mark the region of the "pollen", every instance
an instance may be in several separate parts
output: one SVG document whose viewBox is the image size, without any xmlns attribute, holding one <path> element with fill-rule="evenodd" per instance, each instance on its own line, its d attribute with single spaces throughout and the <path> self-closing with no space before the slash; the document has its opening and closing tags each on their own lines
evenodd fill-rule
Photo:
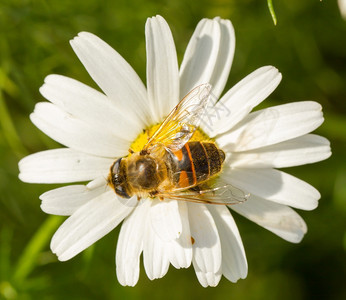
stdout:
<svg viewBox="0 0 346 300">
<path fill-rule="evenodd" d="M 195 132 L 191 139 L 189 140 L 192 141 L 198 141 L 209 142 L 213 142 L 213 138 L 212 140 L 202 129 L 198 128 Z"/>
<path fill-rule="evenodd" d="M 139 134 L 133 143 L 131 144 L 130 149 L 134 152 L 140 152 L 144 147 L 147 143 L 149 139 L 156 131 L 160 126 L 162 124 L 157 124 L 143 130 L 143 132 Z M 203 131 L 199 128 L 194 132 L 194 133 L 190 140 L 188 141 L 198 141 L 209 142 L 213 142 L 213 140 Z"/>
<path fill-rule="evenodd" d="M 156 124 L 146 129 L 144 129 L 142 133 L 141 132 L 132 144 L 131 143 L 130 150 L 131 148 L 134 152 L 138 152 L 142 150 L 148 141 L 149 139 L 158 128 L 159 128 L 160 124 Z"/>
</svg>

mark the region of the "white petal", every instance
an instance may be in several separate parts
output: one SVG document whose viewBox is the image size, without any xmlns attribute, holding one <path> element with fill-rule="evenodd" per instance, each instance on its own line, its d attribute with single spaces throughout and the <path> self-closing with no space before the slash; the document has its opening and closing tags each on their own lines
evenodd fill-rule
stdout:
<svg viewBox="0 0 346 300">
<path fill-rule="evenodd" d="M 140 255 L 143 249 L 143 238 L 145 233 L 148 213 L 150 208 L 150 201 L 143 201 L 124 221 L 122 225 L 117 244 L 116 257 L 116 267 L 117 277 L 120 283 L 124 286 L 134 286 L 138 281 L 140 269 L 139 263 L 140 259 Z"/>
<path fill-rule="evenodd" d="M 134 205 L 137 201 L 136 196 L 128 200 L 129 205 L 125 205 L 120 202 L 114 192 L 115 191 L 108 191 L 88 202 L 80 208 L 70 217 L 63 223 L 54 235 L 51 242 L 51 250 L 58 255 L 59 260 L 65 261 L 73 257 L 94 243 L 112 230 L 133 210 Z"/>
<path fill-rule="evenodd" d="M 150 125 L 150 111 L 147 104 L 146 90 L 141 80 L 132 68 L 113 48 L 93 34 L 85 32 L 81 32 L 78 36 L 71 40 L 71 46 L 93 79 L 105 93 L 109 97 L 114 101 L 121 112 L 129 116 L 131 120 L 139 119 L 141 122 L 140 127 L 145 129 L 146 125 Z"/>
<path fill-rule="evenodd" d="M 188 203 L 188 208 L 190 224 L 191 236 L 193 243 L 193 264 L 199 268 L 197 269 L 204 273 L 217 273 L 221 267 L 221 247 L 219 235 L 214 221 L 212 216 L 207 208 L 204 204 L 200 204 Z"/>
<path fill-rule="evenodd" d="M 275 89 L 281 81 L 282 76 L 275 67 L 270 66 L 266 66 L 256 70 L 250 74 L 233 87 L 216 103 L 215 107 L 208 112 L 208 118 L 205 123 L 209 128 L 208 132 L 211 137 L 227 131 L 240 121 L 256 106 L 269 96 Z"/>
<path fill-rule="evenodd" d="M 147 63 L 147 78 L 148 100 L 150 101 L 153 112 L 153 119 L 154 123 L 161 122 L 166 115 L 172 110 L 179 100 L 179 78 L 177 56 L 173 38 L 169 27 L 165 20 L 160 16 L 147 19 L 145 31 L 146 35 Z"/>
<path fill-rule="evenodd" d="M 185 96 L 192 89 L 200 84 L 209 83 L 213 86 L 212 96 L 215 101 L 219 98 L 227 81 L 233 59 L 235 46 L 235 38 L 233 26 L 229 20 L 224 20 L 217 17 L 212 20 L 204 19 L 200 21 L 188 45 L 180 70 L 181 98 Z"/>
<path fill-rule="evenodd" d="M 314 130 L 323 123 L 322 109 L 320 104 L 312 101 L 303 101 L 271 107 L 251 113 L 240 122 L 230 131 L 217 137 L 217 142 L 220 147 L 227 151 L 244 151 L 258 148 L 277 143 L 304 135 Z"/>
<path fill-rule="evenodd" d="M 107 189 L 106 181 L 104 179 L 104 185 L 93 189 L 88 188 L 86 185 L 73 185 L 59 188 L 46 192 L 39 197 L 42 201 L 41 205 L 41 209 L 48 214 L 68 216 L 72 215 L 76 210 L 94 198 L 104 193 Z"/>
<path fill-rule="evenodd" d="M 200 269 L 198 265 L 195 264 L 195 261 L 194 264 L 194 268 L 198 279 L 201 285 L 204 287 L 212 286 L 213 287 L 217 286 L 221 278 L 221 270 L 215 273 L 213 272 L 204 272 Z"/>
<path fill-rule="evenodd" d="M 220 236 L 222 251 L 222 272 L 225 277 L 230 281 L 235 282 L 239 279 L 247 276 L 248 267 L 244 248 L 238 229 L 231 214 L 227 208 L 223 206 L 215 205 L 209 205 L 208 208 L 212 215 L 217 226 L 218 231 Z"/>
<path fill-rule="evenodd" d="M 63 145 L 82 152 L 94 155 L 106 157 L 120 157 L 126 155 L 129 147 L 130 143 L 119 138 L 115 135 L 103 130 L 103 126 L 97 128 L 86 122 L 76 118 L 69 114 L 63 111 L 55 105 L 45 102 L 40 103 L 36 104 L 34 112 L 30 116 L 32 122 L 42 131 L 50 137 Z"/>
<path fill-rule="evenodd" d="M 151 280 L 163 277 L 167 273 L 169 265 L 169 260 L 167 251 L 166 242 L 161 239 L 156 233 L 151 223 L 147 221 L 143 244 L 143 260 L 146 273 Z"/>
<path fill-rule="evenodd" d="M 182 98 L 186 95 L 195 87 L 201 84 L 209 83 L 217 63 L 220 48 L 221 38 L 221 32 L 220 23 L 216 20 L 203 19 L 198 24 L 188 44 L 180 69 L 180 98 Z"/>
<path fill-rule="evenodd" d="M 271 168 L 273 167 L 278 168 L 289 167 L 312 163 L 327 159 L 331 154 L 329 141 L 323 137 L 311 134 L 308 134 L 303 136 L 276 144 L 261 148 L 242 152 L 237 152 L 231 153 L 227 162 L 231 167 L 250 168 Z"/>
<path fill-rule="evenodd" d="M 294 210 L 287 206 L 271 202 L 252 195 L 247 201 L 241 204 L 230 206 L 233 210 L 254 222 L 263 227 L 271 231 L 280 237 L 292 243 L 299 243 L 307 231 L 307 227 L 304 221 Z"/>
<path fill-rule="evenodd" d="M 212 95 L 215 100 L 219 98 L 225 86 L 228 79 L 229 74 L 233 60 L 235 47 L 235 36 L 234 29 L 232 23 L 228 20 L 221 19 L 218 17 L 213 20 L 218 21 L 220 26 L 221 34 L 220 40 L 219 51 L 217 59 L 214 70 L 211 77 L 209 81 L 213 88 Z"/>
<path fill-rule="evenodd" d="M 101 187 L 101 186 L 104 187 L 106 180 L 107 179 L 103 176 L 101 176 L 94 179 L 94 180 L 89 182 L 86 186 L 88 189 L 95 189 Z"/>
<path fill-rule="evenodd" d="M 107 176 L 108 171 L 113 161 L 113 159 L 98 157 L 79 152 L 71 149 L 64 148 L 58 149 L 44 151 L 32 154 L 22 159 L 19 163 L 19 168 L 20 172 L 19 177 L 23 182 L 38 183 L 62 183 L 84 181 L 91 180 L 99 176 Z"/>
<path fill-rule="evenodd" d="M 182 225 L 182 230 L 181 234 L 179 238 L 168 242 L 167 250 L 170 262 L 176 268 L 187 268 L 190 266 L 192 259 L 192 246 L 190 228 L 188 216 L 188 208 L 186 203 L 182 201 L 177 201 L 180 216 Z"/>
<path fill-rule="evenodd" d="M 121 114 L 116 106 L 116 104 L 103 94 L 73 79 L 58 75 L 50 75 L 45 78 L 45 83 L 40 89 L 41 94 L 47 99 L 71 115 L 107 132 L 114 135 L 119 139 L 132 142 L 143 128 L 138 127 L 137 119 L 131 120 L 128 115 Z"/>
<path fill-rule="evenodd" d="M 344 0 L 338 0 L 338 4 L 340 12 L 342 17 L 346 20 L 346 1 Z"/>
<path fill-rule="evenodd" d="M 170 241 L 176 239 L 181 235 L 182 229 L 182 223 L 181 219 L 178 205 L 177 201 L 173 200 L 166 199 L 163 201 L 157 200 L 152 200 L 152 206 L 150 210 L 150 217 L 151 225 L 156 234 L 164 241 Z"/>
<path fill-rule="evenodd" d="M 222 178 L 226 181 L 248 193 L 261 197 L 268 200 L 306 210 L 311 210 L 317 207 L 320 196 L 319 192 L 313 187 L 307 183 L 289 174 L 273 169 L 235 169 L 227 170 L 225 167 L 225 171 L 222 175 Z"/>
</svg>

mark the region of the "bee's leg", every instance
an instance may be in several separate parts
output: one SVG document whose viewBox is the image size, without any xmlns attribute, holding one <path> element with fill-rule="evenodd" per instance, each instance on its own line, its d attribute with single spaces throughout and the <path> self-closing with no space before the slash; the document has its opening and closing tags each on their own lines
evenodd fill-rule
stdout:
<svg viewBox="0 0 346 300">
<path fill-rule="evenodd" d="M 199 193 L 201 189 L 200 186 L 196 185 L 198 186 L 195 186 L 189 189 L 189 190 Z"/>
<path fill-rule="evenodd" d="M 201 185 L 196 185 L 198 186 L 195 186 L 189 189 L 199 194 L 201 193 L 201 191 L 205 189 L 205 186 Z"/>
<path fill-rule="evenodd" d="M 139 196 L 137 196 L 137 201 L 140 201 L 141 199 L 141 197 Z"/>
<path fill-rule="evenodd" d="M 151 191 L 149 194 L 150 198 L 153 198 L 157 197 L 158 192 L 156 189 L 155 191 Z M 160 201 L 162 197 L 159 196 Z"/>
<path fill-rule="evenodd" d="M 160 196 L 159 195 L 159 200 L 162 201 L 164 201 L 164 197 Z"/>
<path fill-rule="evenodd" d="M 199 194 L 202 193 L 200 192 L 209 188 L 208 185 L 201 183 L 203 184 L 197 185 L 189 189 L 190 190 L 195 192 Z"/>
<path fill-rule="evenodd" d="M 134 152 L 130 147 L 128 150 L 130 154 L 133 154 Z"/>
</svg>

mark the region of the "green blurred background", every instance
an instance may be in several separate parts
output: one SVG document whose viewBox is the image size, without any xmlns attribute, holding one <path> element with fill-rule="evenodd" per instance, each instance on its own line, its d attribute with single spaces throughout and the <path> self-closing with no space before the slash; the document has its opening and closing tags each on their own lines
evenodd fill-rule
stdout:
<svg viewBox="0 0 346 300">
<path fill-rule="evenodd" d="M 273 1 L 279 24 L 274 26 L 265 0 L 221 0 L 207 1 L 177 0 L 173 1 L 133 0 L 98 1 L 94 0 L 59 1 L 29 0 L 0 0 L 0 299 L 7 299 L 171 299 L 179 298 L 200 299 L 206 297 L 223 299 L 346 299 L 345 235 L 346 157 L 346 21 L 341 18 L 336 1 L 300 0 Z M 192 269 L 177 270 L 172 267 L 163 279 L 148 281 L 143 268 L 136 288 L 122 287 L 116 280 L 114 259 L 118 230 L 113 231 L 93 246 L 68 262 L 59 262 L 49 249 L 49 240 L 63 218 L 45 215 L 40 209 L 39 194 L 57 186 L 51 185 L 32 185 L 19 182 L 17 162 L 25 155 L 59 146 L 33 126 L 28 117 L 36 103 L 43 100 L 38 91 L 46 75 L 57 72 L 96 87 L 67 42 L 81 31 L 93 32 L 114 47 L 134 68 L 145 83 L 145 50 L 144 27 L 146 18 L 157 14 L 164 16 L 173 32 L 180 62 L 188 41 L 200 18 L 218 16 L 231 19 L 235 28 L 237 43 L 234 62 L 227 88 L 258 67 L 269 64 L 278 67 L 283 74 L 282 84 L 263 105 L 268 106 L 299 100 L 316 100 L 324 106 L 325 122 L 316 132 L 331 140 L 333 156 L 325 162 L 286 170 L 318 188 L 322 195 L 319 207 L 311 212 L 300 211 L 308 226 L 308 233 L 299 245 L 291 244 L 234 213 L 245 247 L 249 265 L 249 277 L 234 284 L 223 278 L 217 288 L 201 288 Z"/>
</svg>

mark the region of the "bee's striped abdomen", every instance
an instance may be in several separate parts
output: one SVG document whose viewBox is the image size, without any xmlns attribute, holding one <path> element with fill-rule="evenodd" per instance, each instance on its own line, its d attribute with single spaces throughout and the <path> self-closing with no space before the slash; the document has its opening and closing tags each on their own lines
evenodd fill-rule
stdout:
<svg viewBox="0 0 346 300">
<path fill-rule="evenodd" d="M 225 158 L 224 152 L 216 147 L 215 143 L 205 142 L 200 142 L 189 142 L 185 144 L 183 148 L 175 152 L 170 153 L 170 166 L 174 185 L 179 188 L 194 186 L 208 179 L 212 176 L 220 172 L 222 167 L 222 164 Z"/>
</svg>

